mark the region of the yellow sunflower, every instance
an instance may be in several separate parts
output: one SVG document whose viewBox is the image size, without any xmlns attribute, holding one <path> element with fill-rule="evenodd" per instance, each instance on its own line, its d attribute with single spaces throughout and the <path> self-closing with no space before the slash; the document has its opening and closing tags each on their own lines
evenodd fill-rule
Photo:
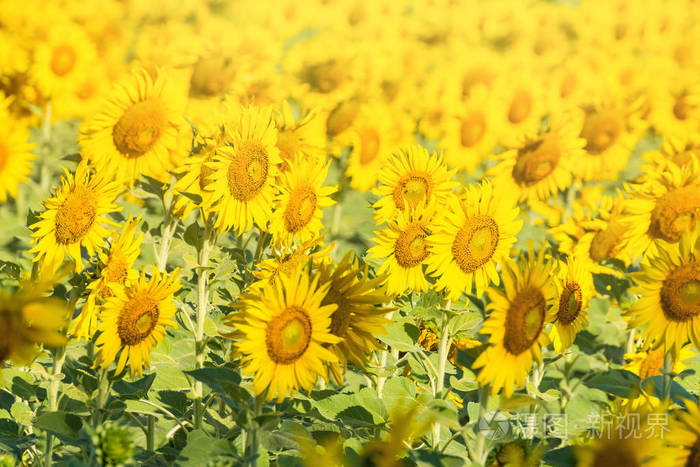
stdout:
<svg viewBox="0 0 700 467">
<path fill-rule="evenodd" d="M 220 147 L 217 151 L 213 162 L 205 165 L 211 168 L 210 182 L 204 189 L 211 191 L 211 206 L 206 206 L 217 214 L 216 227 L 222 231 L 233 229 L 241 233 L 248 231 L 255 224 L 264 229 L 271 217 L 273 200 L 276 190 L 275 180 L 279 172 L 279 165 L 282 161 L 279 155 L 279 149 L 275 146 L 277 139 L 277 131 L 269 108 L 249 107 L 240 109 L 238 113 L 227 128 L 227 133 L 233 145 Z"/>
<path fill-rule="evenodd" d="M 694 71 L 684 70 L 677 72 L 673 78 L 668 78 L 660 88 L 658 94 L 655 99 L 650 120 L 656 131 L 665 137 L 683 137 L 697 132 L 699 128 L 698 120 L 700 116 L 700 84 Z"/>
<path fill-rule="evenodd" d="M 466 193 L 461 201 L 454 197 L 447 202 L 446 214 L 435 222 L 435 226 L 426 242 L 431 249 L 431 255 L 426 259 L 429 274 L 438 276 L 436 287 L 445 290 L 453 301 L 457 301 L 463 292 L 470 294 L 475 286 L 477 295 L 481 295 L 491 282 L 498 285 L 500 281 L 496 266 L 509 256 L 510 251 L 522 226 L 522 221 L 517 219 L 519 211 L 513 199 L 509 197 L 506 191 L 485 180 L 478 186 L 471 185 L 466 188 Z"/>
<path fill-rule="evenodd" d="M 367 265 L 361 267 L 353 253 L 349 251 L 337 265 L 327 264 L 322 266 L 319 271 L 319 284 L 329 284 L 328 292 L 320 305 L 337 305 L 336 309 L 331 316 L 330 333 L 344 340 L 328 348 L 338 356 L 338 361 L 330 364 L 331 371 L 337 383 L 341 385 L 348 361 L 365 366 L 371 352 L 380 348 L 379 343 L 375 336 L 385 334 L 385 327 L 390 321 L 386 315 L 392 310 L 385 306 L 391 299 L 380 286 L 385 279 L 382 275 L 369 279 Z"/>
<path fill-rule="evenodd" d="M 393 220 L 398 213 L 406 209 L 410 211 L 420 207 L 424 208 L 432 203 L 437 209 L 444 205 L 448 197 L 452 195 L 453 191 L 457 184 L 452 178 L 453 172 L 448 171 L 441 156 L 436 154 L 431 156 L 428 150 L 419 146 L 414 146 L 406 150 L 395 154 L 382 168 L 379 175 L 380 186 L 373 190 L 373 193 L 381 198 L 372 205 L 375 211 L 375 222 L 379 224 Z"/>
<path fill-rule="evenodd" d="M 700 349 L 700 254 L 696 245 L 698 234 L 697 230 L 684 232 L 677 244 L 659 243 L 657 253 L 646 256 L 642 262 L 640 271 L 632 274 L 632 278 L 638 284 L 629 291 L 639 297 L 629 310 L 632 327 L 643 327 L 642 334 L 646 340 L 656 342 L 655 347 L 664 344 L 666 351 L 672 351 L 674 356 L 678 356 L 682 347 L 690 340 L 696 347 Z"/>
<path fill-rule="evenodd" d="M 322 186 L 326 178 L 330 164 L 320 164 L 315 161 L 298 159 L 293 161 L 289 170 L 282 173 L 277 184 L 279 191 L 275 201 L 275 209 L 272 215 L 269 230 L 276 243 L 289 245 L 295 241 L 304 242 L 318 235 L 323 226 L 322 220 L 323 208 L 333 205 L 335 201 L 329 197 L 338 189 L 334 186 Z"/>
<path fill-rule="evenodd" d="M 243 355 L 241 365 L 244 374 L 253 375 L 253 389 L 256 394 L 266 394 L 266 400 L 276 399 L 280 402 L 300 388 L 309 390 L 313 388 L 320 374 L 325 380 L 329 377 L 326 364 L 338 361 L 337 356 L 325 346 L 339 343 L 342 339 L 330 333 L 331 317 L 337 305 L 320 305 L 328 291 L 330 284 L 319 285 L 318 274 L 311 279 L 306 271 L 299 274 L 277 276 L 276 284 L 267 286 L 258 292 L 244 296 L 235 305 L 243 314 L 234 313 L 224 321 L 235 326 L 243 339 L 234 343 L 238 352 Z"/>
<path fill-rule="evenodd" d="M 514 66 L 512 70 L 497 82 L 494 94 L 494 99 L 499 105 L 496 112 L 496 120 L 499 130 L 499 140 L 502 144 L 510 146 L 516 144 L 523 136 L 537 131 L 544 115 L 544 96 L 542 90 L 545 87 L 540 84 L 542 80 L 528 67 Z"/>
<path fill-rule="evenodd" d="M 87 286 L 88 296 L 80 314 L 74 319 L 71 327 L 70 334 L 79 339 L 92 337 L 97 329 L 99 313 L 102 307 L 102 302 L 111 296 L 113 286 L 129 286 L 138 280 L 139 276 L 138 271 L 132 268 L 140 253 L 140 248 L 143 238 L 143 232 L 136 233 L 140 219 L 129 218 L 123 226 L 120 233 L 113 231 L 111 235 L 111 243 L 109 248 L 104 248 L 98 251 L 98 262 L 97 267 L 100 275 Z"/>
<path fill-rule="evenodd" d="M 650 467 L 694 467 L 700 464 L 700 407 L 697 402 L 690 400 L 684 400 L 685 410 L 678 409 L 672 410 L 670 418 L 669 431 L 664 437 L 663 443 L 654 462 L 650 463 Z"/>
<path fill-rule="evenodd" d="M 272 257 L 261 262 L 257 266 L 258 269 L 252 273 L 257 281 L 250 285 L 251 288 L 263 289 L 267 284 L 274 286 L 279 275 L 291 275 L 299 271 L 311 261 L 315 267 L 325 262 L 330 261 L 329 255 L 334 246 L 333 244 L 322 246 L 324 234 L 307 241 L 294 248 L 284 246 L 278 251 L 273 253 Z"/>
<path fill-rule="evenodd" d="M 29 142 L 29 131 L 27 127 L 14 120 L 2 107 L 2 94 L 0 94 L 0 203 L 7 202 L 8 196 L 16 197 L 19 184 L 28 180 L 28 176 L 31 170 L 32 162 L 35 156 L 29 152 L 34 148 L 35 144 Z"/>
<path fill-rule="evenodd" d="M 184 219 L 196 208 L 200 208 L 206 212 L 206 206 L 212 205 L 210 184 L 213 171 L 208 165 L 213 162 L 217 148 L 222 144 L 222 139 L 219 135 L 212 137 L 204 136 L 200 134 L 195 137 L 195 152 L 188 157 L 174 172 L 179 177 L 174 185 L 174 189 L 178 194 L 173 210 L 174 213 Z M 199 196 L 200 200 L 192 199 Z"/>
<path fill-rule="evenodd" d="M 652 167 L 643 167 L 644 173 L 652 173 L 660 169 L 670 162 L 682 168 L 692 163 L 693 158 L 700 160 L 700 132 L 686 136 L 673 137 L 663 141 L 659 150 L 649 151 L 643 155 L 646 162 L 652 165 Z"/>
<path fill-rule="evenodd" d="M 552 265 L 544 261 L 545 249 L 541 249 L 536 256 L 530 247 L 527 256 L 521 255 L 518 266 L 511 260 L 504 264 L 502 273 L 505 291 L 492 287 L 487 291 L 491 301 L 487 307 L 489 316 L 482 328 L 482 334 L 489 334 L 489 345 L 476 360 L 473 367 L 481 370 L 476 380 L 482 385 L 491 384 L 491 394 L 497 394 L 502 388 L 507 397 L 511 396 L 515 388 L 522 387 L 531 369 L 534 360 L 541 361 L 541 346 L 550 343 L 544 327 L 555 318 L 557 293 L 555 284 L 551 279 Z"/>
<path fill-rule="evenodd" d="M 144 269 L 136 282 L 127 287 L 114 285 L 111 289 L 112 294 L 106 301 L 100 315 L 101 322 L 98 328 L 101 332 L 96 341 L 96 346 L 99 352 L 96 364 L 105 369 L 119 356 L 115 374 L 120 374 L 129 360 L 130 376 L 142 375 L 143 367 L 150 368 L 150 352 L 153 346 L 162 341 L 166 333 L 166 326 L 178 327 L 173 319 L 176 312 L 173 295 L 181 288 L 179 269 L 174 270 L 171 274 L 162 274 L 153 266 L 153 275 L 148 280 Z"/>
<path fill-rule="evenodd" d="M 83 149 L 83 154 L 99 172 L 132 185 L 142 175 L 169 182 L 168 174 L 189 152 L 191 145 L 191 129 L 182 116 L 187 98 L 164 71 L 159 71 L 154 79 L 141 69 L 115 85 L 109 98 L 104 101 L 102 111 L 84 122 L 80 130 L 79 143 Z"/>
<path fill-rule="evenodd" d="M 590 299 L 594 294 L 593 277 L 585 262 L 579 260 L 573 256 L 569 256 L 566 265 L 559 266 L 556 283 L 558 294 L 558 299 L 554 324 L 549 332 L 549 336 L 553 344 L 555 351 L 563 353 L 573 342 L 577 334 L 588 322 L 588 314 L 587 310 Z"/>
<path fill-rule="evenodd" d="M 300 157 L 311 161 L 322 162 L 325 155 L 326 139 L 326 131 L 318 111 L 314 110 L 305 112 L 296 119 L 288 101 L 284 100 L 282 107 L 276 114 L 278 131 L 277 146 L 280 151 L 280 156 L 288 165 L 293 160 Z"/>
<path fill-rule="evenodd" d="M 407 210 L 399 213 L 395 221 L 390 222 L 384 229 L 374 232 L 376 237 L 371 240 L 377 244 L 368 250 L 369 257 L 383 261 L 377 270 L 378 275 L 386 273 L 386 286 L 388 294 L 399 295 L 405 292 L 420 292 L 428 290 L 429 286 L 424 269 L 431 254 L 430 248 L 426 241 L 432 230 L 431 222 L 433 215 L 433 208 L 429 207 L 425 209 L 417 209 L 411 212 Z"/>
<path fill-rule="evenodd" d="M 79 272 L 83 268 L 81 247 L 85 248 L 91 257 L 109 234 L 106 225 L 115 223 L 106 218 L 108 214 L 119 210 L 114 201 L 123 188 L 117 182 L 110 182 L 99 173 L 91 174 L 86 162 L 80 162 L 74 175 L 66 171 L 65 177 L 61 177 L 61 186 L 56 189 L 53 196 L 43 201 L 45 210 L 40 216 L 41 220 L 30 226 L 33 231 L 32 242 L 36 245 L 29 251 L 35 254 L 34 261 L 40 263 L 42 270 L 49 274 L 55 272 L 61 265 L 67 253 L 75 262 L 75 271 Z"/>
</svg>

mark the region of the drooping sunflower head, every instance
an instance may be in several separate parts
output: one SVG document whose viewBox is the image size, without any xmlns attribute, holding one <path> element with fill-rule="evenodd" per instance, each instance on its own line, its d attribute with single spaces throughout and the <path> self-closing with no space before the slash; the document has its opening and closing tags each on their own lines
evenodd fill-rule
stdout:
<svg viewBox="0 0 700 467">
<path fill-rule="evenodd" d="M 558 268 L 558 276 L 556 280 L 558 295 L 558 300 L 555 304 L 556 312 L 555 320 L 549 334 L 556 352 L 563 352 L 572 344 L 579 330 L 588 323 L 587 313 L 588 303 L 594 292 L 593 280 L 592 275 L 586 266 L 585 261 L 581 261 L 571 255 L 565 264 L 560 264 Z"/>
</svg>

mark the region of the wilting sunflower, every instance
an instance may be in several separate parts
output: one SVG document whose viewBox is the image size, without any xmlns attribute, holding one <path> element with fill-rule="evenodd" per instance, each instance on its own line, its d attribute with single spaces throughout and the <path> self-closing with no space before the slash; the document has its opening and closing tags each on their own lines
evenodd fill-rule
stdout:
<svg viewBox="0 0 700 467">
<path fill-rule="evenodd" d="M 330 364 L 331 371 L 337 383 L 341 385 L 348 361 L 364 366 L 367 362 L 370 352 L 379 348 L 379 343 L 375 336 L 385 334 L 385 326 L 390 322 L 386 314 L 392 310 L 384 305 L 390 301 L 390 297 L 379 287 L 386 278 L 381 276 L 369 279 L 367 265 L 361 267 L 353 253 L 349 251 L 337 265 L 325 264 L 319 269 L 319 284 L 329 284 L 328 292 L 320 305 L 337 305 L 336 309 L 331 316 L 330 333 L 344 340 L 329 347 L 338 357 L 338 361 Z"/>
<path fill-rule="evenodd" d="M 491 392 L 496 395 L 502 388 L 508 398 L 513 394 L 514 388 L 523 386 L 532 366 L 533 361 L 542 361 L 541 346 L 550 343 L 544 327 L 555 318 L 557 293 L 555 283 L 551 280 L 552 265 L 544 261 L 545 249 L 541 249 L 536 256 L 530 247 L 526 259 L 523 254 L 519 260 L 519 266 L 510 260 L 504 264 L 502 273 L 505 291 L 491 286 L 488 292 L 491 301 L 486 309 L 491 313 L 482 328 L 482 334 L 489 334 L 489 345 L 475 361 L 473 368 L 482 368 L 476 380 L 483 385 L 491 383 Z"/>
<path fill-rule="evenodd" d="M 189 127 L 182 116 L 186 102 L 185 95 L 164 72 L 158 72 L 154 79 L 146 71 L 140 70 L 115 85 L 109 98 L 104 101 L 102 111 L 83 123 L 79 138 L 84 155 L 100 172 L 117 180 L 132 184 L 142 175 L 169 182 L 167 172 L 177 166 L 180 160 L 188 154 L 191 144 Z"/>
<path fill-rule="evenodd" d="M 331 317 L 337 305 L 320 305 L 331 284 L 319 285 L 318 275 L 311 279 L 306 271 L 298 274 L 278 276 L 275 284 L 266 286 L 261 291 L 243 297 L 234 305 L 244 314 L 233 313 L 227 322 L 235 327 L 243 339 L 235 343 L 238 352 L 243 355 L 241 363 L 243 373 L 253 376 L 253 388 L 256 394 L 266 393 L 266 400 L 276 399 L 280 402 L 300 388 L 309 390 L 313 388 L 320 374 L 326 380 L 328 376 L 326 364 L 338 361 L 337 356 L 325 346 L 339 343 L 342 339 L 330 333 Z"/>
<path fill-rule="evenodd" d="M 275 145 L 277 141 L 277 132 L 269 108 L 249 107 L 238 109 L 238 113 L 227 128 L 227 134 L 233 145 L 218 148 L 213 162 L 205 165 L 211 168 L 210 183 L 204 188 L 211 191 L 212 209 L 217 215 L 216 227 L 223 232 L 232 228 L 240 233 L 250 230 L 255 223 L 263 229 L 271 218 L 273 200 L 275 193 L 275 179 L 279 172 L 279 165 L 282 161 L 279 156 L 279 150 Z"/>
<path fill-rule="evenodd" d="M 291 162 L 290 169 L 282 173 L 277 184 L 279 191 L 275 201 L 275 209 L 272 215 L 269 230 L 276 243 L 290 245 L 295 241 L 304 242 L 318 235 L 323 226 L 322 220 L 323 208 L 333 205 L 335 201 L 329 197 L 338 189 L 334 186 L 323 186 L 330 164 L 324 164 L 299 158 Z"/>
<path fill-rule="evenodd" d="M 543 201 L 548 199 L 559 191 L 568 188 L 572 182 L 571 161 L 579 157 L 583 152 L 584 140 L 577 136 L 580 132 L 580 125 L 576 119 L 565 119 L 560 120 L 554 120 L 550 129 L 537 135 L 531 134 L 525 136 L 523 141 L 513 149 L 507 151 L 498 156 L 503 161 L 490 170 L 488 174 L 495 177 L 494 182 L 500 185 L 507 192 L 516 194 L 519 201 L 532 199 Z"/>
<path fill-rule="evenodd" d="M 663 445 L 659 450 L 654 462 L 649 464 L 653 467 L 694 467 L 700 465 L 700 407 L 697 402 L 690 400 L 684 400 L 685 410 L 676 409 L 671 412 L 669 431 L 664 437 Z"/>
<path fill-rule="evenodd" d="M 409 211 L 432 204 L 438 207 L 444 205 L 447 198 L 451 196 L 456 185 L 452 178 L 453 173 L 448 171 L 441 156 L 437 155 L 431 156 L 428 150 L 419 146 L 415 146 L 395 154 L 382 168 L 379 175 L 380 186 L 373 190 L 373 193 L 381 198 L 374 203 L 375 215 L 375 222 L 379 224 L 395 219 L 398 212 L 408 209 Z"/>
<path fill-rule="evenodd" d="M 166 326 L 178 327 L 173 319 L 176 312 L 173 295 L 180 289 L 180 272 L 177 268 L 171 274 L 162 274 L 153 266 L 153 274 L 149 281 L 143 269 L 137 282 L 128 287 L 116 286 L 111 288 L 112 295 L 106 300 L 100 315 L 101 322 L 98 328 L 101 332 L 96 341 L 96 346 L 99 352 L 96 364 L 105 369 L 119 356 L 116 371 L 117 375 L 124 369 L 128 358 L 130 369 L 130 376 L 142 375 L 143 367 L 150 368 L 150 352 L 153 346 L 162 341 L 166 333 Z"/>
<path fill-rule="evenodd" d="M 664 344 L 666 351 L 672 351 L 675 358 L 679 355 L 681 347 L 690 339 L 697 348 L 700 348 L 700 253 L 696 245 L 698 234 L 697 230 L 686 231 L 677 244 L 659 244 L 657 252 L 646 257 L 641 264 L 641 270 L 631 275 L 637 286 L 630 289 L 631 293 L 639 295 L 638 300 L 630 307 L 631 325 L 637 327 L 644 327 L 642 333 L 646 340 L 656 342 L 656 347 Z"/>
<path fill-rule="evenodd" d="M 575 257 L 569 256 L 566 265 L 561 264 L 556 282 L 558 293 L 558 301 L 555 305 L 556 311 L 555 321 L 549 333 L 556 352 L 563 352 L 570 347 L 581 328 L 588 324 L 588 314 L 587 310 L 590 298 L 594 295 L 593 277 L 585 262 L 577 260 Z"/>
<path fill-rule="evenodd" d="M 0 203 L 7 202 L 8 196 L 16 197 L 19 184 L 27 180 L 32 166 L 32 162 L 35 156 L 29 152 L 34 148 L 34 144 L 29 142 L 29 132 L 27 127 L 14 120 L 3 107 L 3 101 L 2 94 L 0 94 Z"/>
<path fill-rule="evenodd" d="M 446 290 L 453 301 L 457 301 L 463 292 L 470 294 L 474 285 L 479 296 L 491 283 L 500 284 L 496 266 L 509 256 L 510 249 L 516 240 L 516 235 L 522 227 L 522 221 L 517 219 L 519 211 L 513 199 L 508 196 L 505 191 L 493 185 L 488 181 L 483 181 L 479 186 L 469 185 L 463 199 L 452 198 L 447 202 L 446 214 L 436 221 L 435 227 L 426 242 L 433 254 L 427 258 L 428 272 L 439 277 L 436 283 L 437 288 Z"/>
<path fill-rule="evenodd" d="M 66 302 L 57 298 L 47 298 L 46 293 L 49 288 L 48 284 L 27 282 L 20 284 L 20 290 L 13 294 L 5 293 L 0 293 L 0 363 L 10 360 L 14 363 L 20 365 L 28 365 L 37 354 L 36 344 L 44 344 L 50 346 L 57 347 L 65 345 L 67 341 L 62 331 L 67 327 L 70 315 L 70 311 Z"/>
<path fill-rule="evenodd" d="M 101 246 L 108 233 L 106 224 L 115 224 L 107 218 L 107 214 L 120 210 L 113 202 L 122 189 L 120 184 L 108 181 L 102 174 L 96 173 L 91 175 L 90 170 L 85 162 L 80 162 L 74 175 L 66 171 L 65 177 L 61 177 L 61 186 L 56 189 L 54 195 L 43 202 L 45 210 L 40 216 L 41 220 L 30 226 L 32 230 L 32 243 L 37 244 L 29 251 L 35 254 L 34 262 L 39 262 L 43 270 L 49 274 L 55 272 L 61 265 L 67 253 L 75 262 L 75 271 L 79 272 L 83 268 L 81 247 L 85 248 L 90 256 L 94 254 L 97 247 Z"/>
<path fill-rule="evenodd" d="M 431 221 L 434 210 L 430 207 L 426 209 L 418 209 L 411 212 L 407 210 L 399 212 L 395 221 L 391 222 L 383 229 L 375 232 L 376 237 L 372 241 L 377 244 L 368 250 L 369 257 L 383 261 L 376 273 L 381 274 L 386 273 L 386 287 L 389 294 L 399 295 L 407 291 L 419 292 L 427 290 L 429 286 L 424 269 L 431 254 L 430 248 L 425 240 L 432 230 Z"/>
<path fill-rule="evenodd" d="M 140 219 L 129 218 L 125 223 L 120 233 L 112 232 L 110 248 L 104 248 L 98 251 L 98 266 L 99 276 L 87 286 L 88 296 L 80 314 L 74 320 L 70 334 L 79 339 L 92 337 L 97 329 L 99 313 L 102 307 L 102 302 L 111 296 L 113 286 L 128 286 L 137 281 L 139 277 L 138 271 L 132 268 L 140 253 L 140 248 L 144 233 L 137 233 L 137 229 Z"/>
</svg>

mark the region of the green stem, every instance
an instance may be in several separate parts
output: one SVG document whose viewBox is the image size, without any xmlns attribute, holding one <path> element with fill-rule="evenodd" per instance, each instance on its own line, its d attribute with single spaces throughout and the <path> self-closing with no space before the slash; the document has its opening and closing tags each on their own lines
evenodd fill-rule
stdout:
<svg viewBox="0 0 700 467">
<path fill-rule="evenodd" d="M 250 462 L 250 466 L 257 465 L 253 458 L 259 449 L 259 438 L 257 417 L 261 414 L 267 391 L 264 391 L 255 398 L 255 406 L 253 414 L 253 419 L 249 421 L 249 426 L 247 430 L 246 443 L 246 457 Z"/>
<path fill-rule="evenodd" d="M 64 346 L 53 351 L 53 364 L 48 389 L 48 404 L 50 412 L 54 412 L 58 410 L 58 395 L 61 378 L 62 367 L 65 361 L 66 355 L 66 350 Z M 45 464 L 47 466 L 51 466 L 52 462 L 54 443 L 54 436 L 48 432 L 46 433 Z"/>
<path fill-rule="evenodd" d="M 385 383 L 387 379 L 387 375 L 381 375 L 377 376 L 376 383 L 376 389 L 378 398 L 381 399 L 383 398 L 383 391 Z M 387 363 L 389 351 L 386 347 L 380 353 L 379 357 L 379 361 L 380 371 L 384 373 L 387 371 Z M 391 322 L 393 315 L 394 312 L 392 312 L 387 315 Z"/>
<path fill-rule="evenodd" d="M 448 311 L 450 308 L 450 303 L 448 302 L 445 310 L 442 314 L 442 321 L 440 333 L 440 339 L 438 351 L 438 365 L 436 377 L 435 397 L 442 397 L 442 393 L 444 389 L 444 383 L 447 359 L 451 341 L 451 337 L 449 335 L 449 320 Z M 439 450 L 441 424 L 437 421 L 434 426 L 434 448 Z"/>
<path fill-rule="evenodd" d="M 162 202 L 165 220 L 162 230 L 160 248 L 156 256 L 157 266 L 160 272 L 165 271 L 167 264 L 168 256 L 170 247 L 179 222 L 179 218 L 172 214 L 173 194 L 173 185 L 172 182 L 167 191 L 163 195 Z"/>
<path fill-rule="evenodd" d="M 110 384 L 107 372 L 106 370 L 100 369 L 98 373 L 98 391 L 96 399 L 94 412 L 92 415 L 93 428 L 97 428 L 104 420 L 104 414 L 103 409 L 109 395 L 110 389 Z"/>
<path fill-rule="evenodd" d="M 155 451 L 155 417 L 149 414 L 147 417 L 147 424 L 146 443 L 148 451 Z"/>
<path fill-rule="evenodd" d="M 666 351 L 664 359 L 664 364 L 663 371 L 664 369 L 663 384 L 663 395 L 664 393 L 663 401 L 669 401 L 671 397 L 672 376 L 673 366 L 673 359 L 670 351 Z"/>
<path fill-rule="evenodd" d="M 476 424 L 477 434 L 476 447 L 475 451 L 476 461 L 484 466 L 488 453 L 485 448 L 486 441 L 485 430 L 481 429 L 480 428 L 479 424 L 481 420 L 485 420 L 487 410 L 490 387 L 487 385 L 479 389 L 479 401 L 480 405 L 479 412 L 479 417 Z"/>
</svg>

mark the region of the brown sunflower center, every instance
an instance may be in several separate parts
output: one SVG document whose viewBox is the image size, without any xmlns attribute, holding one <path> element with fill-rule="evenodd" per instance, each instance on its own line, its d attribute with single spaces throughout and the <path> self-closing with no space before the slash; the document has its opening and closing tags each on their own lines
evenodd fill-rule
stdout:
<svg viewBox="0 0 700 467">
<path fill-rule="evenodd" d="M 77 60 L 77 54 L 72 46 L 65 44 L 61 44 L 52 49 L 50 64 L 53 73 L 59 76 L 64 76 L 72 70 Z"/>
<path fill-rule="evenodd" d="M 511 101 L 508 114 L 508 120 L 513 124 L 519 124 L 526 120 L 531 114 L 533 106 L 533 99 L 530 93 L 526 90 L 521 89 L 515 93 Z"/>
<path fill-rule="evenodd" d="M 323 62 L 310 65 L 302 72 L 303 77 L 314 91 L 322 93 L 329 93 L 335 90 L 342 84 L 347 73 L 345 66 L 339 61 L 333 59 Z"/>
<path fill-rule="evenodd" d="M 252 199 L 262 190 L 268 177 L 269 161 L 267 153 L 263 145 L 257 141 L 247 140 L 240 143 L 236 151 L 236 157 L 230 162 L 228 170 L 228 185 L 231 196 L 240 201 L 247 201 Z"/>
<path fill-rule="evenodd" d="M 597 451 L 591 465 L 593 467 L 608 467 L 612 466 L 621 467 L 639 467 L 641 466 L 633 452 L 618 443 L 608 442 L 603 448 Z"/>
<path fill-rule="evenodd" d="M 486 131 L 486 122 L 483 113 L 479 112 L 472 112 L 471 114 L 461 119 L 460 132 L 460 139 L 462 147 L 472 147 L 481 141 Z"/>
<path fill-rule="evenodd" d="M 599 231 L 593 237 L 589 250 L 590 257 L 596 262 L 612 257 L 616 254 L 616 250 L 619 245 L 621 236 L 625 231 L 624 226 L 618 222 L 611 221 L 607 224 L 606 228 Z"/>
<path fill-rule="evenodd" d="M 163 103 L 158 100 L 151 99 L 144 101 L 138 102 L 129 107 L 114 126 L 112 136 L 115 147 L 122 155 L 128 158 L 137 158 L 142 156 L 152 148 L 166 128 L 166 118 Z"/>
<path fill-rule="evenodd" d="M 65 245 L 75 243 L 81 240 L 90 230 L 95 220 L 97 213 L 97 201 L 93 193 L 84 187 L 80 186 L 68 193 L 62 204 L 57 210 L 55 217 L 55 235 L 57 243 Z"/>
<path fill-rule="evenodd" d="M 405 230 L 401 232 L 395 243 L 394 253 L 397 263 L 404 268 L 411 268 L 420 265 L 428 255 L 429 251 L 425 239 L 427 236 L 426 232 L 418 225 L 409 225 Z"/>
<path fill-rule="evenodd" d="M 130 299 L 124 306 L 119 315 L 117 325 L 117 331 L 123 345 L 127 345 L 132 346 L 137 345 L 150 336 L 158 321 L 159 315 L 158 302 L 144 294 L 138 294 Z"/>
<path fill-rule="evenodd" d="M 286 207 L 284 213 L 284 220 L 286 229 L 290 232 L 297 232 L 306 226 L 312 219 L 317 207 L 317 195 L 311 187 L 305 186 L 297 189 L 291 192 L 289 202 Z"/>
<path fill-rule="evenodd" d="M 685 465 L 685 467 L 700 467 L 700 436 L 698 436 L 695 442 L 690 449 Z"/>
<path fill-rule="evenodd" d="M 683 93 L 676 97 L 673 108 L 673 113 L 675 117 L 679 120 L 686 120 L 690 118 L 691 114 L 695 107 L 688 99 L 687 93 Z"/>
<path fill-rule="evenodd" d="M 380 136 L 377 130 L 370 128 L 365 128 L 360 133 L 360 139 L 361 145 L 359 159 L 361 165 L 366 165 L 376 159 L 379 153 L 380 141 Z"/>
<path fill-rule="evenodd" d="M 465 223 L 457 233 L 453 242 L 451 250 L 453 258 L 463 272 L 468 273 L 473 272 L 488 262 L 495 252 L 499 239 L 499 229 L 494 219 L 486 215 L 478 215 L 467 219 Z"/>
<path fill-rule="evenodd" d="M 587 113 L 581 133 L 581 136 L 586 140 L 586 144 L 585 148 L 589 154 L 599 155 L 615 143 L 623 130 L 624 122 L 619 113 L 611 109 L 607 109 L 594 112 Z"/>
<path fill-rule="evenodd" d="M 348 129 L 353 123 L 360 109 L 359 105 L 352 101 L 346 101 L 339 103 L 329 114 L 326 123 L 328 136 L 332 138 Z M 361 140 L 364 141 L 364 132 L 366 131 L 375 132 L 377 139 L 377 148 L 378 146 L 379 136 L 375 129 L 364 129 L 360 132 Z"/>
<path fill-rule="evenodd" d="M 557 314 L 557 320 L 564 325 L 568 325 L 574 322 L 581 311 L 583 299 L 581 286 L 577 282 L 571 281 L 566 284 L 560 297 L 559 306 Z"/>
<path fill-rule="evenodd" d="M 430 197 L 431 191 L 431 182 L 428 174 L 424 173 L 418 173 L 414 172 L 405 175 L 401 178 L 394 189 L 392 196 L 396 207 L 402 211 L 406 203 L 410 208 L 414 208 L 420 203 L 426 201 Z"/>
<path fill-rule="evenodd" d="M 518 150 L 517 158 L 513 168 L 512 175 L 516 182 L 525 185 L 533 185 L 549 176 L 556 168 L 559 162 L 561 156 L 560 151 L 555 142 L 542 138 Z"/>
<path fill-rule="evenodd" d="M 667 319 L 676 322 L 684 322 L 692 320 L 700 314 L 700 261 L 696 261 L 691 263 L 682 265 L 670 272 L 664 281 L 660 293 L 660 299 L 662 311 Z"/>
<path fill-rule="evenodd" d="M 217 55 L 201 58 L 195 65 L 190 81 L 190 89 L 189 93 L 191 97 L 204 98 L 212 97 L 220 94 L 228 89 L 233 77 L 231 59 L 228 57 Z"/>
<path fill-rule="evenodd" d="M 546 302 L 541 290 L 535 287 L 529 286 L 519 292 L 512 301 L 507 312 L 505 327 L 504 342 L 504 348 L 510 353 L 514 355 L 518 355 L 528 350 L 537 340 L 544 325 L 546 314 Z"/>
<path fill-rule="evenodd" d="M 683 232 L 694 227 L 696 221 L 700 219 L 700 186 L 696 185 L 691 185 L 678 188 L 667 193 L 657 200 L 655 207 L 651 214 L 651 221 L 649 232 L 653 237 L 662 239 L 668 242 L 677 242 Z"/>
<path fill-rule="evenodd" d="M 305 309 L 299 306 L 293 305 L 287 308 L 280 314 L 269 321 L 266 330 L 266 346 L 268 355 L 275 363 L 282 364 L 289 364 L 293 363 L 303 355 L 310 344 L 312 332 L 312 326 L 311 321 Z"/>
</svg>

